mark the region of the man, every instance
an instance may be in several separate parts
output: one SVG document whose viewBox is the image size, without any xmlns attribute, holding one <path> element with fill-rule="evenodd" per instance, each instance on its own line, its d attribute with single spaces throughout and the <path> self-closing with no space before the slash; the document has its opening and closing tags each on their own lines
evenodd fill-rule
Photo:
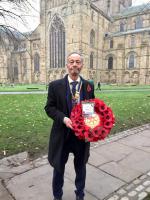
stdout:
<svg viewBox="0 0 150 200">
<path fill-rule="evenodd" d="M 101 85 L 100 81 L 98 81 L 97 88 L 99 90 L 101 90 Z"/>
<path fill-rule="evenodd" d="M 74 52 L 69 54 L 67 58 L 67 64 L 68 74 L 62 79 L 54 81 L 49 84 L 47 103 L 46 102 L 45 110 L 48 116 L 54 120 L 50 136 L 49 149 L 48 159 L 50 163 L 54 168 L 52 185 L 54 200 L 62 200 L 64 179 L 64 175 L 65 165 L 68 159 L 69 153 L 74 153 L 74 166 L 76 174 L 75 183 L 76 188 L 75 192 L 76 196 L 76 200 L 84 200 L 84 193 L 86 174 L 86 164 L 88 160 L 89 155 L 89 151 L 90 143 L 78 139 L 73 132 L 72 123 L 69 117 L 73 106 L 82 100 L 94 98 L 94 86 L 80 76 L 79 75 L 81 70 L 83 66 L 83 57 L 78 53 Z"/>
</svg>

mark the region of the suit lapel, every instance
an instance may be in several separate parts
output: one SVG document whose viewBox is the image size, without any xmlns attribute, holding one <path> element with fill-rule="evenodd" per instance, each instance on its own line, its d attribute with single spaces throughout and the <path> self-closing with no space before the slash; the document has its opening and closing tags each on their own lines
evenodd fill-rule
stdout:
<svg viewBox="0 0 150 200">
<path fill-rule="evenodd" d="M 87 91 L 87 87 L 88 83 L 82 78 L 82 88 L 83 96 L 83 100 L 88 99 L 89 99 L 89 95 Z"/>
<path fill-rule="evenodd" d="M 61 87 L 61 95 L 63 103 L 63 106 L 64 104 L 66 109 L 67 107 L 67 95 L 66 97 L 67 92 L 66 81 L 67 80 L 66 75 L 62 80 L 61 85 L 60 89 Z"/>
<path fill-rule="evenodd" d="M 70 88 L 68 82 L 68 76 L 66 75 L 62 81 L 61 93 L 63 100 L 63 105 L 65 105 L 65 107 L 69 114 L 71 110 L 71 97 Z"/>
<path fill-rule="evenodd" d="M 65 105 L 65 107 L 67 110 L 69 114 L 71 112 L 72 102 L 70 89 L 68 81 L 68 79 L 67 74 L 62 80 L 61 84 L 62 84 L 61 90 L 61 94 L 63 102 L 63 105 Z M 82 97 L 83 99 L 81 100 L 90 99 L 90 92 L 88 92 L 88 83 L 89 85 L 88 81 L 85 81 L 81 76 L 82 84 Z"/>
</svg>

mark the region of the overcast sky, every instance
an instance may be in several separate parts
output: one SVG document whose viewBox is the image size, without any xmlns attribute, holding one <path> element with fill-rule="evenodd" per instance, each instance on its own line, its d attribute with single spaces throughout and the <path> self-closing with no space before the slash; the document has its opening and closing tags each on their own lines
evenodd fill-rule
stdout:
<svg viewBox="0 0 150 200">
<path fill-rule="evenodd" d="M 22 32 L 32 31 L 33 30 L 37 27 L 39 23 L 40 5 L 39 5 L 40 0 L 28 0 L 31 4 L 33 8 L 27 9 L 26 7 L 28 6 L 23 6 L 22 9 L 23 10 L 22 14 L 23 22 L 18 22 L 20 21 L 16 20 L 13 23 L 18 30 Z M 133 0 L 133 5 L 139 5 L 141 4 L 150 2 L 150 0 Z M 3 6 L 7 9 L 10 4 L 5 3 L 5 5 L 2 5 L 1 0 L 0 3 L 0 7 Z M 15 10 L 15 14 L 16 12 L 19 16 L 20 15 L 19 11 L 16 10 L 18 9 L 13 7 L 13 8 L 9 9 L 13 11 Z M 12 22 L 12 17 L 10 21 L 10 19 L 4 20 L 9 22 L 10 23 L 6 25 L 11 25 L 10 22 Z M 0 19 L 0 23 L 2 23 L 1 17 Z"/>
<path fill-rule="evenodd" d="M 141 4 L 150 2 L 149 0 L 132 0 L 134 6 L 135 5 L 140 5 Z"/>
</svg>

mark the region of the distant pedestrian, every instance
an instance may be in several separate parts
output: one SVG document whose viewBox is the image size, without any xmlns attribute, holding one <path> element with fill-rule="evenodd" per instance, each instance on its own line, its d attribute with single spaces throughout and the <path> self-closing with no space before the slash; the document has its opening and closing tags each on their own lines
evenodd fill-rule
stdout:
<svg viewBox="0 0 150 200">
<path fill-rule="evenodd" d="M 101 90 L 101 85 L 100 80 L 97 84 L 97 90 Z"/>
</svg>

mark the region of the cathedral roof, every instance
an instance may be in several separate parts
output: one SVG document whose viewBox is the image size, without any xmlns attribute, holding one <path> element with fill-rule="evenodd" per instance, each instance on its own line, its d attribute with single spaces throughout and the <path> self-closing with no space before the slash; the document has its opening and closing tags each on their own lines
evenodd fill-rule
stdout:
<svg viewBox="0 0 150 200">
<path fill-rule="evenodd" d="M 150 34 L 150 27 L 146 28 L 145 28 L 130 30 L 122 32 L 112 33 L 108 33 L 108 36 L 106 37 L 117 37 L 129 34 L 133 34 L 145 32 L 149 32 Z"/>
<path fill-rule="evenodd" d="M 0 26 L 0 34 L 1 36 L 5 36 L 16 39 L 21 39 L 23 36 L 24 35 L 19 32 L 20 31 L 14 30 L 8 27 L 3 25 L 4 26 Z"/>
<path fill-rule="evenodd" d="M 121 11 L 121 13 L 119 13 L 113 17 L 116 19 L 117 18 L 121 18 L 133 16 L 138 14 L 142 14 L 142 13 L 147 11 L 150 10 L 150 3 L 146 3 L 148 4 L 144 4 L 136 6 L 132 6 Z"/>
</svg>

